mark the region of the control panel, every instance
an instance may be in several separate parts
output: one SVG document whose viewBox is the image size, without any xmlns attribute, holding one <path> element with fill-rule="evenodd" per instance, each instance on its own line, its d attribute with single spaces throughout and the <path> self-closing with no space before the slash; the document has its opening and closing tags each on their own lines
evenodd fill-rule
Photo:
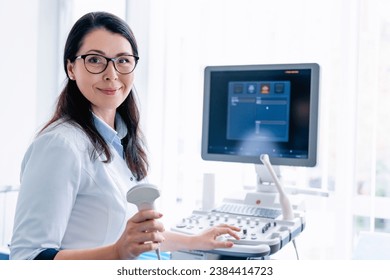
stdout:
<svg viewBox="0 0 390 280">
<path fill-rule="evenodd" d="M 278 251 L 302 232 L 305 225 L 304 214 L 296 211 L 292 220 L 284 220 L 279 217 L 275 219 L 256 216 L 219 212 L 214 210 L 208 211 L 195 210 L 189 217 L 184 218 L 175 225 L 171 230 L 190 235 L 195 235 L 211 227 L 221 224 L 227 224 L 236 226 L 242 229 L 239 234 L 240 238 L 239 241 L 228 235 L 222 236 L 235 244 L 232 248 L 225 249 L 217 249 L 209 252 L 221 255 L 240 257 L 261 257 L 273 254 Z"/>
</svg>

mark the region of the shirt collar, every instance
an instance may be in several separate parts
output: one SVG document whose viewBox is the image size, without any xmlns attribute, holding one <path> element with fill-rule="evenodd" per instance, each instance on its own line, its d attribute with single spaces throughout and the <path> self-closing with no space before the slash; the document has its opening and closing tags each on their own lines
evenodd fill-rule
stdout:
<svg viewBox="0 0 390 280">
<path fill-rule="evenodd" d="M 116 114 L 115 120 L 115 124 L 116 130 L 112 128 L 100 118 L 95 114 L 92 111 L 92 113 L 94 119 L 94 123 L 97 130 L 101 135 L 106 142 L 111 144 L 117 139 L 121 140 L 122 139 L 127 135 L 127 129 L 125 124 L 123 120 L 119 114 Z"/>
</svg>

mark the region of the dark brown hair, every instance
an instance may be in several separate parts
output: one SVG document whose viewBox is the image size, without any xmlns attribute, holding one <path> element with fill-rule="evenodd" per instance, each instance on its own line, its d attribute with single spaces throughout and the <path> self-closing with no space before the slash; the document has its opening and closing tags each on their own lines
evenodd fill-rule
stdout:
<svg viewBox="0 0 390 280">
<path fill-rule="evenodd" d="M 134 55 L 138 56 L 138 50 L 136 41 L 133 33 L 126 22 L 112 14 L 104 12 L 93 12 L 87 14 L 82 17 L 75 23 L 70 32 L 66 41 L 63 60 L 65 72 L 67 76 L 66 84 L 58 99 L 54 115 L 41 131 L 42 132 L 49 126 L 60 119 L 78 124 L 86 133 L 93 145 L 94 149 L 91 153 L 91 160 L 96 159 L 96 151 L 98 155 L 104 154 L 107 158 L 106 162 L 110 162 L 112 158 L 109 147 L 97 130 L 95 126 L 90 103 L 83 95 L 80 91 L 75 81 L 69 79 L 67 71 L 67 61 L 74 61 L 76 55 L 83 43 L 85 36 L 94 30 L 102 28 L 114 33 L 119 34 L 125 38 L 130 42 Z M 147 176 L 148 164 L 147 156 L 145 151 L 142 133 L 139 127 L 139 113 L 134 94 L 133 88 L 127 97 L 124 101 L 117 109 L 117 113 L 121 116 L 127 127 L 128 133 L 122 141 L 124 152 L 124 157 L 128 166 L 138 181 Z"/>
</svg>

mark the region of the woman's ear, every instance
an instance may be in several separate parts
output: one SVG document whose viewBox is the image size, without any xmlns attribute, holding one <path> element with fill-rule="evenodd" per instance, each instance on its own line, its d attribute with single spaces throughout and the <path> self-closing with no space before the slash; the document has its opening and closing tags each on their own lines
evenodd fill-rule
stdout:
<svg viewBox="0 0 390 280">
<path fill-rule="evenodd" d="M 74 63 L 72 63 L 68 58 L 67 63 L 67 72 L 69 79 L 74 80 L 75 80 L 74 67 Z"/>
</svg>

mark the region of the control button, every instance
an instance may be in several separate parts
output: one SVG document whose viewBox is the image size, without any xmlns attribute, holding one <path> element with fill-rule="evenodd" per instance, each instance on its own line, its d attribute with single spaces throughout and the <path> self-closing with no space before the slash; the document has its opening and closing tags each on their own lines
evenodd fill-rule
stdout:
<svg viewBox="0 0 390 280">
<path fill-rule="evenodd" d="M 185 228 L 186 226 L 186 224 L 184 223 L 180 223 L 175 226 L 178 228 Z"/>
<path fill-rule="evenodd" d="M 271 227 L 271 223 L 267 223 L 267 225 L 266 223 L 262 229 L 262 233 L 264 233 Z"/>
</svg>

